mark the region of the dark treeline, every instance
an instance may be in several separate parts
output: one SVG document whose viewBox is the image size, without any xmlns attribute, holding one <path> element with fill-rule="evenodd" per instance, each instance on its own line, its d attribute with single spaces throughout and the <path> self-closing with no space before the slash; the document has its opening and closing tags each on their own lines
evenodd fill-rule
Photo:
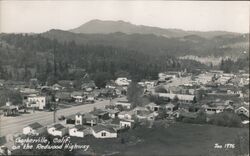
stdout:
<svg viewBox="0 0 250 156">
<path fill-rule="evenodd" d="M 95 45 L 78 45 L 73 41 L 60 43 L 56 40 L 50 40 L 39 35 L 11 34 L 2 34 L 0 37 L 0 79 L 26 80 L 26 81 L 33 77 L 37 78 L 42 82 L 55 82 L 56 80 L 69 79 L 76 79 L 84 76 L 82 71 L 84 70 L 91 75 L 93 79 L 113 79 L 119 76 L 126 75 L 133 79 L 140 80 L 145 78 L 150 79 L 157 79 L 158 72 L 170 70 L 183 70 L 188 67 L 188 68 L 192 69 L 192 63 L 186 63 L 164 54 L 160 55 L 148 54 L 141 53 L 134 50 L 129 50 L 125 48 L 121 48 L 109 46 Z M 205 66 L 198 63 L 200 67 Z M 197 66 L 197 61 L 194 65 Z"/>
<path fill-rule="evenodd" d="M 220 65 L 220 69 L 224 71 L 226 73 L 238 72 L 238 71 L 243 69 L 244 70 L 249 71 L 249 56 L 245 55 L 247 56 L 243 58 L 240 58 L 236 61 L 233 60 L 228 58 L 229 59 L 222 59 Z"/>
</svg>

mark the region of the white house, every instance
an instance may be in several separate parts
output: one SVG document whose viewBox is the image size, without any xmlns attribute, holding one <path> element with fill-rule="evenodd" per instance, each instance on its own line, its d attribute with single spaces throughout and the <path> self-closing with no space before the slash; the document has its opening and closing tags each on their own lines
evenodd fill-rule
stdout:
<svg viewBox="0 0 250 156">
<path fill-rule="evenodd" d="M 131 103 L 130 103 L 127 101 L 118 101 L 114 104 L 117 106 L 121 106 L 126 109 L 131 109 Z"/>
<path fill-rule="evenodd" d="M 202 105 L 202 107 L 205 111 L 207 114 L 211 114 L 220 113 L 224 111 L 225 107 L 223 106 L 217 106 L 211 107 L 207 105 Z"/>
<path fill-rule="evenodd" d="M 42 96 L 32 95 L 27 97 L 27 101 L 26 106 L 29 108 L 37 108 L 41 110 L 43 110 L 45 108 L 46 104 L 46 96 Z"/>
<path fill-rule="evenodd" d="M 119 119 L 127 119 L 131 120 L 133 115 L 134 115 L 134 111 L 123 111 L 119 113 L 118 116 Z"/>
<path fill-rule="evenodd" d="M 171 103 L 170 103 L 165 106 L 166 110 L 166 113 L 170 115 L 171 114 L 173 114 L 175 105 Z"/>
<path fill-rule="evenodd" d="M 128 86 L 130 84 L 131 80 L 130 80 L 125 77 L 120 77 L 116 79 L 115 82 L 118 86 Z"/>
<path fill-rule="evenodd" d="M 157 94 L 160 96 L 158 97 L 162 97 L 169 98 L 171 100 L 175 99 L 176 98 L 177 98 L 179 103 L 184 104 L 192 104 L 194 102 L 195 98 L 195 97 L 194 95 L 180 94 L 163 93 L 162 93 Z"/>
<path fill-rule="evenodd" d="M 109 113 L 109 117 L 114 119 L 115 118 L 118 116 L 119 111 L 118 110 L 110 109 L 105 110 Z"/>
<path fill-rule="evenodd" d="M 134 122 L 134 120 L 120 120 L 120 128 L 127 128 L 127 127 L 131 128 L 133 126 Z"/>
<path fill-rule="evenodd" d="M 69 129 L 69 135 L 71 136 L 80 137 L 84 137 L 85 133 L 84 135 L 84 129 L 85 131 L 86 127 L 81 125 L 76 125 L 76 126 Z"/>
<path fill-rule="evenodd" d="M 83 118 L 84 114 L 78 113 L 75 115 L 75 125 L 83 125 Z"/>
<path fill-rule="evenodd" d="M 92 132 L 92 135 L 96 138 L 115 138 L 117 137 L 117 133 L 113 128 L 102 125 L 98 125 L 91 128 Z"/>
<path fill-rule="evenodd" d="M 82 92 L 75 92 L 77 91 L 73 92 L 72 91 L 71 96 L 75 101 L 75 102 L 80 103 L 82 103 L 84 100 L 85 99 Z"/>
<path fill-rule="evenodd" d="M 47 130 L 50 135 L 55 136 L 61 136 L 61 137 L 67 134 L 68 132 L 68 128 L 63 126 L 64 125 L 58 124 L 54 124 L 54 125 L 48 128 Z"/>
<path fill-rule="evenodd" d="M 46 132 L 46 127 L 45 127 L 40 124 L 36 122 L 31 124 L 30 124 L 27 126 L 23 128 L 23 134 L 28 135 L 38 135 L 43 133 Z"/>
<path fill-rule="evenodd" d="M 154 104 L 156 103 L 150 103 L 146 105 L 146 108 L 150 110 L 151 111 L 158 111 L 160 107 L 161 106 Z"/>
<path fill-rule="evenodd" d="M 234 111 L 238 114 L 242 114 L 249 118 L 249 107 L 245 106 L 241 106 L 239 107 Z"/>
</svg>

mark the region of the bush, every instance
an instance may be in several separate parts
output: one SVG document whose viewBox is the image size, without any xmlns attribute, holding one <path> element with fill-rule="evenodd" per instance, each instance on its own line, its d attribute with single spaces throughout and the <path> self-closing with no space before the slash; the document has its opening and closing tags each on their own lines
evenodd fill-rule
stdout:
<svg viewBox="0 0 250 156">
<path fill-rule="evenodd" d="M 221 112 L 223 113 L 214 114 L 211 119 L 209 123 L 220 126 L 233 127 L 241 127 L 242 125 L 241 126 L 241 121 L 240 117 L 236 114 L 232 112 Z"/>
</svg>

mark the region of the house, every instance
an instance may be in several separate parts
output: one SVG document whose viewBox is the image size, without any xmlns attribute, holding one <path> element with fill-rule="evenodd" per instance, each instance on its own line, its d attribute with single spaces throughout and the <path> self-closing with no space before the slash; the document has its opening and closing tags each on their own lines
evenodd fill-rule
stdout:
<svg viewBox="0 0 250 156">
<path fill-rule="evenodd" d="M 134 111 L 123 111 L 119 113 L 118 116 L 119 119 L 127 119 L 131 120 L 133 115 L 134 115 Z"/>
<path fill-rule="evenodd" d="M 170 103 L 166 105 L 165 104 L 166 112 L 166 113 L 170 115 L 171 114 L 173 114 L 175 106 L 174 104 Z"/>
<path fill-rule="evenodd" d="M 38 135 L 46 132 L 46 127 L 43 126 L 37 122 L 30 124 L 27 126 L 23 128 L 23 134 L 28 135 Z"/>
<path fill-rule="evenodd" d="M 160 107 L 161 106 L 154 104 L 156 103 L 150 103 L 146 105 L 146 109 L 147 108 L 151 111 L 158 111 Z"/>
<path fill-rule="evenodd" d="M 74 86 L 74 82 L 70 80 L 61 80 L 57 82 L 59 83 L 58 84 L 64 88 L 62 89 L 70 89 L 74 88 L 73 84 Z"/>
<path fill-rule="evenodd" d="M 106 120 L 109 119 L 109 113 L 106 111 L 101 109 L 97 109 L 91 112 L 91 113 L 96 116 L 98 117 L 98 119 Z"/>
<path fill-rule="evenodd" d="M 82 103 L 84 101 L 85 97 L 83 93 L 84 92 L 79 92 L 75 91 L 71 93 L 71 96 L 74 101 L 78 103 Z"/>
<path fill-rule="evenodd" d="M 36 108 L 40 110 L 43 110 L 46 106 L 46 101 L 47 103 L 46 98 L 46 96 L 39 96 L 35 95 L 31 95 L 27 97 L 27 102 L 26 104 L 27 108 Z"/>
<path fill-rule="evenodd" d="M 173 101 L 174 100 L 176 99 L 176 101 L 177 99 L 179 103 L 184 104 L 191 104 L 195 102 L 195 96 L 193 95 L 183 94 L 179 94 L 163 93 L 158 93 L 159 97 L 168 98 Z"/>
<path fill-rule="evenodd" d="M 83 124 L 88 124 L 92 126 L 96 125 L 97 124 L 99 120 L 98 121 L 98 116 L 92 115 L 94 114 L 87 113 L 85 115 L 84 113 L 83 120 Z"/>
<path fill-rule="evenodd" d="M 105 88 L 115 89 L 117 86 L 114 80 L 110 80 L 112 81 L 107 82 Z"/>
<path fill-rule="evenodd" d="M 120 128 L 129 128 L 127 127 L 132 128 L 134 125 L 134 120 L 127 120 L 123 119 L 125 120 L 120 120 Z"/>
<path fill-rule="evenodd" d="M 53 136 L 60 136 L 61 137 L 67 134 L 68 132 L 68 128 L 63 126 L 64 125 L 59 124 L 55 124 L 53 125 L 47 129 L 48 133 Z"/>
<path fill-rule="evenodd" d="M 18 115 L 18 106 L 13 105 L 12 106 L 10 102 L 6 102 L 6 105 L 1 107 L 0 106 L 0 110 L 4 111 L 3 112 L 3 115 L 6 116 L 13 116 Z"/>
<path fill-rule="evenodd" d="M 110 109 L 105 110 L 107 111 L 110 118 L 114 118 L 118 117 L 119 111 L 118 110 Z"/>
<path fill-rule="evenodd" d="M 94 82 L 95 81 L 91 81 L 89 82 L 84 83 L 81 85 L 81 89 L 85 91 L 89 92 L 93 91 L 96 87 L 96 86 Z"/>
<path fill-rule="evenodd" d="M 117 133 L 113 128 L 106 126 L 102 125 L 99 125 L 95 126 L 91 128 L 92 132 L 92 135 L 96 138 L 115 138 L 117 137 Z"/>
<path fill-rule="evenodd" d="M 140 120 L 155 120 L 155 119 L 158 115 L 158 113 L 156 112 L 152 112 L 152 113 L 148 111 L 139 111 L 138 113 L 137 111 L 136 117 Z"/>
<path fill-rule="evenodd" d="M 165 81 L 163 80 L 168 80 L 176 78 L 178 75 L 179 77 L 179 73 L 159 73 L 158 76 L 160 81 L 162 80 Z"/>
<path fill-rule="evenodd" d="M 71 93 L 69 92 L 58 92 L 55 94 L 55 98 L 59 101 L 62 102 L 71 102 L 72 100 Z"/>
<path fill-rule="evenodd" d="M 80 137 L 84 137 L 85 133 L 84 135 L 84 130 L 88 127 L 86 127 L 82 125 L 77 125 L 69 129 L 69 135 L 71 136 Z"/>
<path fill-rule="evenodd" d="M 95 97 L 90 95 L 88 95 L 86 101 L 86 102 L 93 103 L 95 102 Z"/>
<path fill-rule="evenodd" d="M 130 103 L 127 101 L 118 101 L 114 104 L 117 106 L 120 106 L 125 109 L 131 109 L 131 103 Z"/>
<path fill-rule="evenodd" d="M 138 106 L 133 109 L 133 110 L 135 114 L 137 114 L 142 111 L 149 111 L 147 112 L 151 111 L 147 108 L 145 107 L 143 107 Z"/>
<path fill-rule="evenodd" d="M 20 92 L 23 96 L 27 95 L 25 96 L 33 94 L 36 95 L 40 92 L 39 91 L 35 89 L 27 88 L 22 88 L 21 87 Z"/>
<path fill-rule="evenodd" d="M 118 86 L 128 86 L 130 84 L 131 80 L 130 80 L 125 77 L 120 77 L 116 79 L 115 82 Z"/>
<path fill-rule="evenodd" d="M 75 125 L 83 125 L 84 123 L 83 118 L 84 114 L 78 113 L 75 115 Z"/>
<path fill-rule="evenodd" d="M 203 105 L 201 106 L 207 114 L 211 114 L 220 113 L 224 111 L 225 107 L 223 106 L 209 106 L 205 104 L 206 105 Z"/>
<path fill-rule="evenodd" d="M 249 106 L 241 106 L 235 109 L 235 113 L 240 114 L 238 115 L 243 115 L 249 118 Z"/>
<path fill-rule="evenodd" d="M 57 84 L 52 85 L 52 90 L 58 91 L 63 89 L 64 88 L 60 85 L 56 83 Z"/>
</svg>

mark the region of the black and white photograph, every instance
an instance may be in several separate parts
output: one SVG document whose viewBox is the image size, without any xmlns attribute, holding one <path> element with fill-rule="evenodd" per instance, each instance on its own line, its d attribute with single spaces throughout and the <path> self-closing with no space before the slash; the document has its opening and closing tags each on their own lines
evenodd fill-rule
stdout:
<svg viewBox="0 0 250 156">
<path fill-rule="evenodd" d="M 7 0 L 0 0 L 0 155 L 33 156 L 249 156 L 249 55 L 250 1 L 193 1 L 137 0 Z"/>
</svg>

